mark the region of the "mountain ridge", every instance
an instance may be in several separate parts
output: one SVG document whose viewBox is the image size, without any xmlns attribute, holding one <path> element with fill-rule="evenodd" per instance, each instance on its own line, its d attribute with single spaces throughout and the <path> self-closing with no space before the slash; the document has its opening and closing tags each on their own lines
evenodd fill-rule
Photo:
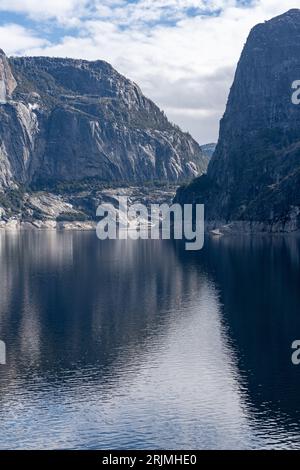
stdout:
<svg viewBox="0 0 300 470">
<path fill-rule="evenodd" d="M 1 50 L 0 55 L 0 139 L 2 143 L 0 150 L 0 187 L 4 188 L 41 182 L 46 186 L 48 182 L 81 180 L 88 178 L 114 182 L 118 181 L 139 182 L 158 180 L 175 182 L 189 179 L 206 170 L 206 162 L 199 145 L 193 138 L 169 122 L 164 113 L 150 100 L 144 96 L 137 85 L 119 73 L 108 62 L 45 57 L 8 57 Z"/>
</svg>

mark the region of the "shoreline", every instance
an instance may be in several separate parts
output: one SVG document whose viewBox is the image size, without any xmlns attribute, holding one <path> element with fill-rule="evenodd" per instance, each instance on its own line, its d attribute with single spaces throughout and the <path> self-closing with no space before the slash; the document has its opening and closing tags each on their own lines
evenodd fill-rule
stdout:
<svg viewBox="0 0 300 470">
<path fill-rule="evenodd" d="M 235 221 L 228 223 L 221 221 L 207 221 L 205 224 L 205 234 L 216 238 L 220 238 L 225 236 L 262 235 L 300 235 L 300 228 L 296 224 L 286 223 L 272 223 L 249 221 Z M 99 221 L 57 221 L 49 219 L 45 220 L 21 221 L 17 219 L 10 219 L 6 221 L 0 219 L 0 231 L 16 232 L 17 231 L 54 231 L 58 232 L 65 231 L 95 231 Z"/>
<path fill-rule="evenodd" d="M 78 221 L 70 222 L 57 222 L 52 220 L 48 220 L 42 221 L 38 220 L 30 222 L 23 222 L 14 219 L 7 222 L 3 221 L 0 221 L 0 231 L 48 231 L 66 231 L 70 230 L 83 231 L 91 231 L 96 229 L 97 222 L 92 221 L 82 222 Z"/>
<path fill-rule="evenodd" d="M 233 235 L 281 235 L 300 234 L 300 228 L 295 221 L 288 221 L 284 223 L 280 221 L 271 223 L 272 222 L 246 221 L 233 221 L 227 223 L 223 221 L 205 221 L 205 233 L 209 233 L 213 236 L 218 237 Z"/>
</svg>

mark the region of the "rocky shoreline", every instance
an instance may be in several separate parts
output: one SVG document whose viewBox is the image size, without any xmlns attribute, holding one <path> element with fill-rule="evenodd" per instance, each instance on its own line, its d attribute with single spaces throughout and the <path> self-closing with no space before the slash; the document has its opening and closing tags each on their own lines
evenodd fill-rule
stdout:
<svg viewBox="0 0 300 470">
<path fill-rule="evenodd" d="M 129 205 L 133 204 L 140 203 L 148 207 L 152 204 L 171 204 L 175 194 L 177 186 L 169 185 L 162 185 L 145 187 L 135 186 L 108 188 L 102 190 L 84 191 L 73 193 L 56 194 L 46 191 L 40 191 L 24 194 L 18 203 L 22 207 L 18 210 L 13 211 L 0 205 L 0 230 L 7 230 L 11 231 L 22 230 L 79 230 L 84 231 L 95 230 L 98 220 L 96 216 L 97 207 L 102 204 L 112 204 L 118 211 L 119 201 L 118 197 L 127 197 Z"/>
<path fill-rule="evenodd" d="M 239 235 L 259 235 L 263 234 L 268 235 L 281 235 L 300 234 L 300 229 L 294 224 L 288 223 L 284 224 L 280 221 L 278 224 L 253 221 L 235 221 L 230 223 L 226 223 L 221 221 L 210 221 L 205 223 L 205 233 L 209 235 L 217 237 Z M 75 221 L 71 222 L 63 221 L 58 222 L 50 219 L 41 221 L 42 220 L 34 220 L 30 222 L 12 218 L 5 221 L 0 219 L 0 231 L 6 230 L 11 231 L 37 230 L 70 231 L 96 231 L 97 221 Z"/>
<path fill-rule="evenodd" d="M 15 219 L 11 219 L 7 221 L 0 221 L 0 230 L 14 231 L 25 230 L 45 230 L 64 231 L 69 230 L 88 231 L 95 230 L 97 222 L 92 221 L 90 222 L 58 222 L 51 220 L 39 221 L 41 220 L 35 220 L 31 222 L 24 222 Z"/>
<path fill-rule="evenodd" d="M 205 232 L 216 236 L 233 235 L 239 235 L 246 234 L 244 235 L 267 234 L 273 235 L 278 234 L 287 234 L 300 233 L 300 230 L 296 223 L 292 221 L 283 222 L 283 221 L 274 222 L 246 221 L 233 221 L 229 223 L 222 221 L 210 221 L 205 224 Z"/>
</svg>

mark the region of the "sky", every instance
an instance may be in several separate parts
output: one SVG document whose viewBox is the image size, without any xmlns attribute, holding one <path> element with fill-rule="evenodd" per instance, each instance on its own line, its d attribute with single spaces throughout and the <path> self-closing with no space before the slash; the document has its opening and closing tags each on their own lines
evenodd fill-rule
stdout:
<svg viewBox="0 0 300 470">
<path fill-rule="evenodd" d="M 102 59 L 110 63 L 120 72 L 136 82 L 145 94 L 164 110 L 171 121 L 177 124 L 202 144 L 217 141 L 220 119 L 224 112 L 229 91 L 239 57 L 250 30 L 255 24 L 263 22 L 292 8 L 300 8 L 300 0 L 173 0 L 0 0 L 0 47 L 9 55 L 43 55 L 79 58 L 91 60 Z"/>
</svg>

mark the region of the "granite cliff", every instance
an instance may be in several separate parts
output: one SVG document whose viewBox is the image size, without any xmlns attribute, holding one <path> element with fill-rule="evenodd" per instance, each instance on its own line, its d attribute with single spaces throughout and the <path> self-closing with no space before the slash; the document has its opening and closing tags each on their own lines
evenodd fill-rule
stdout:
<svg viewBox="0 0 300 470">
<path fill-rule="evenodd" d="M 145 97 L 137 85 L 120 74 L 106 62 L 40 57 L 8 58 L 1 49 L 0 54 L 0 188 L 34 185 L 41 187 L 65 181 L 78 181 L 88 178 L 106 181 L 142 182 L 155 180 L 176 182 L 188 179 L 205 170 L 206 161 L 199 146 L 191 137 L 172 124 L 153 102 Z"/>
<path fill-rule="evenodd" d="M 300 80 L 300 10 L 295 9 L 262 24 L 258 24 L 251 31 L 240 58 L 224 115 L 220 123 L 219 140 L 206 174 L 197 178 L 190 184 L 179 189 L 175 200 L 184 203 L 204 203 L 206 208 L 206 218 L 210 222 L 209 226 L 237 222 L 240 227 L 256 230 L 279 231 L 292 231 L 300 228 L 300 106 L 292 103 L 292 85 L 296 80 Z"/>
</svg>

